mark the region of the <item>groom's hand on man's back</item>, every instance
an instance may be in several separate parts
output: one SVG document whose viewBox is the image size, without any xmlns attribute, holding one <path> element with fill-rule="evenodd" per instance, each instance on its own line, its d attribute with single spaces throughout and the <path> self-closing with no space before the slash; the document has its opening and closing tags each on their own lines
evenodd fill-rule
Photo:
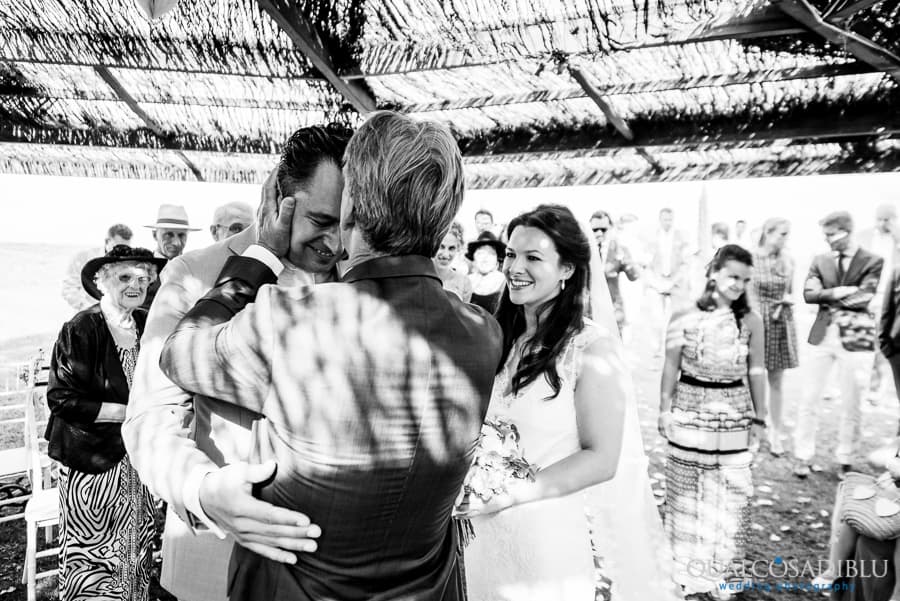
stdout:
<svg viewBox="0 0 900 601">
<path fill-rule="evenodd" d="M 276 506 L 256 498 L 252 494 L 253 485 L 268 480 L 273 474 L 276 468 L 274 461 L 261 464 L 238 463 L 225 466 L 207 474 L 202 481 L 199 492 L 201 507 L 208 517 L 219 527 L 233 536 L 238 543 L 256 553 L 272 560 L 292 564 L 297 562 L 295 552 L 314 552 L 317 547 L 316 539 L 322 534 L 319 526 L 312 524 L 307 516 L 298 512 Z"/>
</svg>

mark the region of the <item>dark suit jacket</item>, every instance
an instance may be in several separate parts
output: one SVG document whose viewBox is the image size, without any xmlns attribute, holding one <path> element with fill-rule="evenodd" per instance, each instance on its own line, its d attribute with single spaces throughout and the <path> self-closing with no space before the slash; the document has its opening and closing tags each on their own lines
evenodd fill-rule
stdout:
<svg viewBox="0 0 900 601">
<path fill-rule="evenodd" d="M 44 436 L 49 441 L 48 454 L 68 467 L 87 473 L 101 473 L 115 466 L 126 455 L 121 433 L 121 423 L 95 423 L 102 402 L 128 404 L 129 387 L 115 345 L 98 303 L 80 312 L 63 325 L 52 352 L 47 395 L 47 400 L 51 413 Z M 133 314 L 139 337 L 144 328 L 146 313 L 137 309 Z"/>
<path fill-rule="evenodd" d="M 443 289 L 430 258 L 419 256 L 374 258 L 351 269 L 342 284 L 324 284 L 305 294 L 258 284 L 274 281 L 274 275 L 259 262 L 243 257 L 230 258 L 216 287 L 187 314 L 167 342 L 160 362 L 165 373 L 182 388 L 256 411 L 265 416 L 255 433 L 260 459 L 275 458 L 279 468 L 273 482 L 261 489 L 262 499 L 306 513 L 323 531 L 317 552 L 299 555 L 295 566 L 272 562 L 238 546 L 232 558 L 229 594 L 231 599 L 456 601 L 465 597 L 456 530 L 450 514 L 468 468 L 488 404 L 493 378 L 500 359 L 502 335 L 498 323 L 482 309 L 465 303 Z M 221 323 L 251 300 L 256 300 L 227 323 Z"/>
<path fill-rule="evenodd" d="M 822 341 L 831 322 L 833 312 L 838 309 L 864 311 L 875 294 L 883 265 L 883 258 L 859 248 L 852 258 L 842 280 L 838 279 L 836 256 L 832 253 L 821 254 L 814 258 L 804 285 L 803 299 L 809 304 L 819 304 L 819 309 L 808 338 L 809 343 L 816 345 Z M 841 299 L 835 299 L 834 288 L 839 286 L 858 286 L 860 290 L 857 294 Z"/>
<path fill-rule="evenodd" d="M 897 354 L 900 349 L 900 317 L 898 313 L 900 309 L 900 267 L 894 269 L 891 279 L 885 289 L 880 319 L 879 338 L 879 346 L 885 357 Z"/>
</svg>

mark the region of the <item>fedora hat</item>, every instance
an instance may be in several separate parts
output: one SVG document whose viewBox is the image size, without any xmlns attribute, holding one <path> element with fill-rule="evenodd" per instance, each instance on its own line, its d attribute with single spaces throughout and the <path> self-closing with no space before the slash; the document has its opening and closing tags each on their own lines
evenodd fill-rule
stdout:
<svg viewBox="0 0 900 601">
<path fill-rule="evenodd" d="M 144 227 L 155 229 L 186 230 L 187 231 L 200 231 L 200 228 L 190 228 L 187 213 L 183 206 L 168 204 L 161 204 L 158 210 L 157 222 L 152 225 L 145 225 Z"/>
<path fill-rule="evenodd" d="M 489 246 L 493 247 L 500 261 L 502 261 L 505 253 L 506 245 L 502 242 L 490 231 L 485 231 L 480 234 L 476 240 L 468 243 L 467 246 L 466 258 L 472 262 L 474 259 L 474 254 L 477 249 L 482 246 Z"/>
<path fill-rule="evenodd" d="M 167 259 L 154 257 L 152 251 L 144 248 L 135 248 L 125 245 L 116 245 L 105 255 L 90 260 L 86 263 L 81 272 L 81 280 L 84 290 L 92 297 L 99 300 L 102 296 L 94 281 L 94 277 L 103 265 L 122 262 L 142 262 L 156 265 L 158 274 L 167 263 Z"/>
</svg>

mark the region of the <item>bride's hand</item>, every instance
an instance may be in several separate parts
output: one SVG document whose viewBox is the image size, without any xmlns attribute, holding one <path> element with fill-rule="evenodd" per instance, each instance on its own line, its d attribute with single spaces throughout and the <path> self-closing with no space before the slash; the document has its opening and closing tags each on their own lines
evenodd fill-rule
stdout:
<svg viewBox="0 0 900 601">
<path fill-rule="evenodd" d="M 494 514 L 508 508 L 513 505 L 513 498 L 508 494 L 499 494 L 493 496 L 490 500 L 486 502 L 476 495 L 471 495 L 466 502 L 455 506 L 451 516 L 457 519 L 466 519 L 478 516 Z"/>
</svg>

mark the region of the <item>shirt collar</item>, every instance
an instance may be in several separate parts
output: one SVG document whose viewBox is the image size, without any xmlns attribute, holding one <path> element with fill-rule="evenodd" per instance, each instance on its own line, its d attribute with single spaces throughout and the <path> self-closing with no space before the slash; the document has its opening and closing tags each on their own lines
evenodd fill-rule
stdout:
<svg viewBox="0 0 900 601">
<path fill-rule="evenodd" d="M 842 255 L 847 258 L 851 258 L 855 256 L 859 248 L 856 244 L 848 246 L 844 251 L 837 252 L 839 251 L 832 251 L 833 257 L 837 258 Z"/>
<path fill-rule="evenodd" d="M 401 256 L 387 256 L 374 258 L 357 265 L 349 270 L 341 280 L 346 283 L 350 283 L 365 279 L 378 279 L 398 277 L 430 277 L 440 282 L 437 272 L 431 259 L 420 255 L 405 255 Z"/>
</svg>

